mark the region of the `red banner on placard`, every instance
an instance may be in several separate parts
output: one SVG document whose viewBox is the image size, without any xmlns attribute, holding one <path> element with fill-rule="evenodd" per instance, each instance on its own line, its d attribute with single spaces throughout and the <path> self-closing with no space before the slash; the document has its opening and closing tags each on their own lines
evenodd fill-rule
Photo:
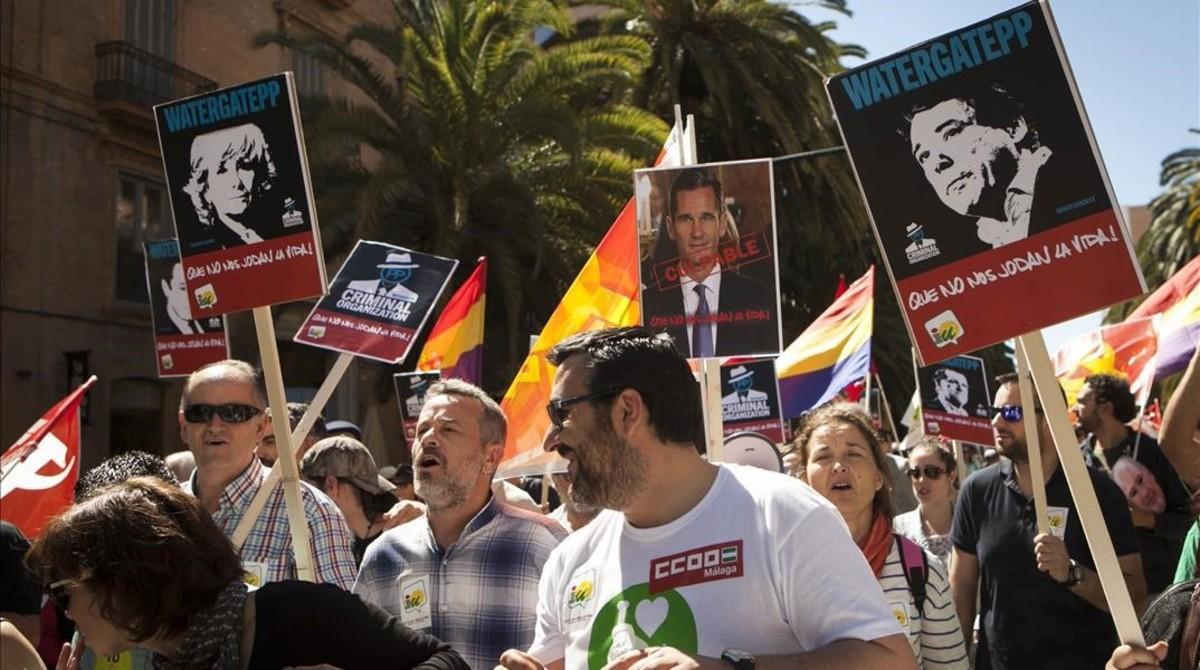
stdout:
<svg viewBox="0 0 1200 670">
<path fill-rule="evenodd" d="M 303 341 L 332 349 L 353 351 L 357 354 L 378 360 L 389 361 L 398 347 L 407 349 L 415 337 L 417 330 L 395 325 L 386 325 L 371 319 L 358 318 L 344 314 L 318 308 L 310 316 L 302 333 Z"/>
<path fill-rule="evenodd" d="M 924 366 L 961 354 L 1134 297 L 1140 293 L 1140 281 L 1131 263 L 1121 228 L 1112 211 L 1104 211 L 1010 244 L 969 257 L 897 282 L 902 305 L 914 330 L 913 338 Z M 1086 285 L 1079 284 L 1079 277 L 1087 277 Z"/>
<path fill-rule="evenodd" d="M 155 335 L 156 363 L 160 377 L 186 376 L 207 364 L 213 363 L 230 358 L 225 333 L 221 331 L 209 334 L 177 335 Z"/>
<path fill-rule="evenodd" d="M 306 231 L 293 235 L 267 240 L 254 244 L 197 254 L 183 259 L 192 314 L 196 318 L 247 310 L 256 307 L 323 295 L 325 291 L 316 255 L 322 252 L 312 232 Z"/>
</svg>

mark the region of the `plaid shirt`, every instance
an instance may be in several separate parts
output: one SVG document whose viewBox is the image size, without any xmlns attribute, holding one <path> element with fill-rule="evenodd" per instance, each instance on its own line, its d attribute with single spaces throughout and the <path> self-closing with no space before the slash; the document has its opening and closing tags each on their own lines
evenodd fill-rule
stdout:
<svg viewBox="0 0 1200 670">
<path fill-rule="evenodd" d="M 493 497 L 465 527 L 456 543 L 445 550 L 438 547 L 426 515 L 387 531 L 368 548 L 353 590 L 365 600 L 383 608 L 406 622 L 402 599 L 402 581 L 426 577 L 432 634 L 456 649 L 472 669 L 493 669 L 503 652 L 509 648 L 526 649 L 534 641 L 538 580 L 549 554 L 566 535 L 565 530 L 546 517 L 502 504 Z"/>
<path fill-rule="evenodd" d="M 352 534 L 340 511 L 333 502 L 316 488 L 300 481 L 300 491 L 310 538 L 315 579 L 319 583 L 330 583 L 347 590 L 353 585 L 356 574 L 356 564 L 351 548 Z M 283 488 L 280 483 L 271 494 L 240 551 L 242 562 L 266 562 L 267 582 L 298 579 Z M 218 509 L 213 516 L 215 522 L 230 538 L 269 472 L 256 457 L 250 466 L 230 482 L 221 493 Z M 197 471 L 185 485 L 187 491 L 194 494 Z"/>
</svg>

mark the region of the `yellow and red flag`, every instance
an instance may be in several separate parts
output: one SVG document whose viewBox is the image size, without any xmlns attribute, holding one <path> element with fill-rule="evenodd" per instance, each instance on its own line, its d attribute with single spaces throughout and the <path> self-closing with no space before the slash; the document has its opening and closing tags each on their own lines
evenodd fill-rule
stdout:
<svg viewBox="0 0 1200 670">
<path fill-rule="evenodd" d="M 1087 376 L 1103 373 L 1116 375 L 1127 379 L 1135 396 L 1140 396 L 1153 381 L 1154 361 L 1158 343 L 1154 317 L 1131 319 L 1084 333 L 1068 341 L 1055 356 L 1055 372 L 1067 396 L 1068 407 L 1073 404 Z"/>
<path fill-rule="evenodd" d="M 546 411 L 555 369 L 547 360 L 546 355 L 553 346 L 571 335 L 605 328 L 637 325 L 640 321 L 638 250 L 635 201 L 632 197 L 623 208 L 605 237 L 599 243 L 543 328 L 501 402 L 508 421 L 507 442 L 497 477 L 501 478 L 542 472 L 545 465 L 556 459 L 556 455 L 543 453 L 541 446 L 550 424 Z M 682 135 L 678 126 L 673 129 L 656 161 L 655 165 L 674 165 L 679 163 Z"/>
<path fill-rule="evenodd" d="M 486 286 L 487 264 L 486 257 L 480 257 L 476 269 L 449 300 L 431 331 L 421 352 L 416 368 L 419 372 L 440 370 L 442 378 L 459 378 L 477 385 L 482 383 L 482 360 L 486 298 Z"/>
<path fill-rule="evenodd" d="M 86 393 L 98 378 L 92 377 L 52 407 L 0 456 L 0 517 L 17 526 L 26 537 L 35 538 L 49 519 L 73 504 L 73 492 L 79 473 L 80 443 L 80 407 Z"/>
</svg>

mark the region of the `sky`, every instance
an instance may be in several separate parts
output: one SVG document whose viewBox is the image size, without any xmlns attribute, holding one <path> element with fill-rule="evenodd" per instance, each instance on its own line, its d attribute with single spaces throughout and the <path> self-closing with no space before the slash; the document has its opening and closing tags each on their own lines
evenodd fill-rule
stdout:
<svg viewBox="0 0 1200 670">
<path fill-rule="evenodd" d="M 1200 136 L 1186 132 L 1191 128 L 1200 128 L 1200 3 L 1195 0 L 1055 0 L 1050 5 L 1118 201 L 1126 206 L 1145 205 L 1160 192 L 1159 178 L 1161 159 L 1181 148 L 1200 145 Z M 847 0 L 852 17 L 801 2 L 788 3 L 812 21 L 835 21 L 839 27 L 829 34 L 838 42 L 858 44 L 868 50 L 868 62 L 1020 5 L 1013 0 Z M 1051 355 L 1072 336 L 1097 327 L 1102 313 L 1096 313 L 1043 330 Z M 843 64 L 852 68 L 867 61 L 848 57 Z"/>
</svg>

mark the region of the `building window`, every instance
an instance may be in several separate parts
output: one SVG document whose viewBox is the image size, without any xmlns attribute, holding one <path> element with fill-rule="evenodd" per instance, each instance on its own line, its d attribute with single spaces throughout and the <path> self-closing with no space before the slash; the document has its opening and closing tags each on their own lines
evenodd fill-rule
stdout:
<svg viewBox="0 0 1200 670">
<path fill-rule="evenodd" d="M 318 59 L 311 55 L 293 51 L 293 67 L 298 94 L 302 97 L 324 96 L 325 92 L 325 67 Z"/>
<path fill-rule="evenodd" d="M 174 60 L 174 0 L 125 0 L 124 23 L 124 40 L 144 51 L 168 60 Z"/>
<path fill-rule="evenodd" d="M 117 299 L 144 303 L 148 303 L 143 251 L 143 242 L 169 238 L 174 236 L 166 191 L 162 184 L 121 173 L 116 209 L 116 271 L 115 294 Z"/>
</svg>

